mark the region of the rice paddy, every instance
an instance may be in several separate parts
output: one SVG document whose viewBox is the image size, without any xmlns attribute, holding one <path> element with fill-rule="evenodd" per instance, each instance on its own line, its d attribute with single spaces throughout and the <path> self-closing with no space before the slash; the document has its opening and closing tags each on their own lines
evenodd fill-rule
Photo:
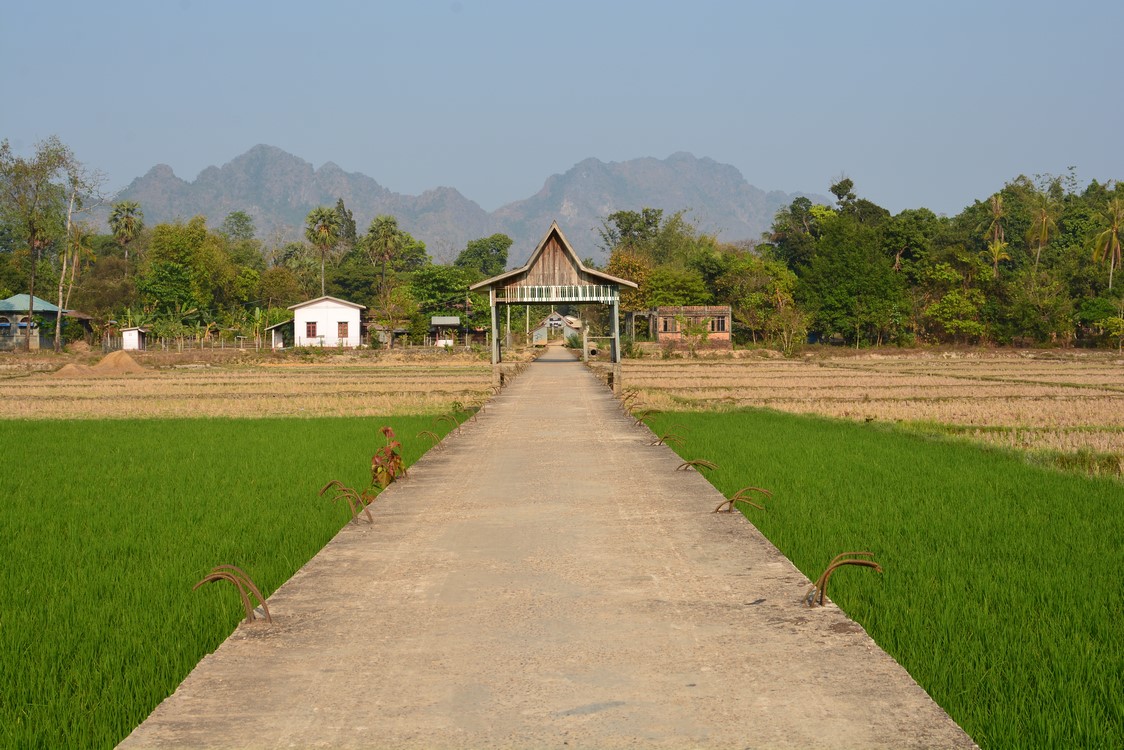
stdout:
<svg viewBox="0 0 1124 750">
<path fill-rule="evenodd" d="M 0 493 L 5 499 L 0 528 L 0 747 L 112 747 L 177 686 L 203 655 L 215 649 L 245 615 L 235 589 L 225 584 L 191 588 L 219 563 L 243 568 L 268 597 L 351 519 L 347 508 L 317 494 L 331 478 L 358 487 L 367 487 L 372 453 L 386 442 L 378 428 L 389 424 L 403 443 L 403 458 L 411 464 L 431 445 L 419 431 L 447 432 L 453 425 L 426 417 L 372 418 L 0 421 L 0 438 L 16 457 L 0 477 Z"/>
<path fill-rule="evenodd" d="M 718 467 L 702 473 L 727 496 L 748 484 L 772 491 L 764 511 L 741 504 L 738 508 L 813 581 L 838 553 L 870 550 L 885 570 L 881 576 L 851 567 L 834 574 L 829 596 L 872 635 L 983 748 L 1124 747 L 1124 591 L 1118 578 L 1124 567 L 1124 493 L 1117 479 L 1083 477 L 1028 464 L 1016 453 L 905 433 L 892 427 L 759 410 L 655 414 L 647 420 L 657 436 L 673 432 L 682 442 L 669 441 L 683 460 L 707 460 Z M 793 591 L 794 602 L 806 592 Z"/>
</svg>

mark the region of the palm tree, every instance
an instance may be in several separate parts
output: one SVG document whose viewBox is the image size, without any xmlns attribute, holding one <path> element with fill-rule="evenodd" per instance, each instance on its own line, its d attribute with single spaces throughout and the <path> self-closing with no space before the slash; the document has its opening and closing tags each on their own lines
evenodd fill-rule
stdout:
<svg viewBox="0 0 1124 750">
<path fill-rule="evenodd" d="M 1037 193 L 1033 210 L 1033 219 L 1028 239 L 1037 244 L 1034 271 L 1037 276 L 1041 252 L 1049 240 L 1051 232 L 1056 231 L 1057 227 L 1056 222 L 1060 212 L 1060 207 L 1057 201 L 1047 191 Z"/>
<path fill-rule="evenodd" d="M 1008 243 L 1002 240 L 994 239 L 987 243 L 987 250 L 980 254 L 993 263 L 993 278 L 998 279 L 998 265 L 1000 261 L 1006 260 L 1010 260 L 1010 256 L 1006 251 Z"/>
<path fill-rule="evenodd" d="M 118 243 L 124 251 L 125 269 L 125 275 L 127 278 L 128 266 L 128 244 L 137 237 L 144 226 L 143 221 L 143 214 L 137 201 L 121 201 L 113 204 L 109 220 L 109 225 Z"/>
<path fill-rule="evenodd" d="M 325 295 L 325 265 L 327 257 L 335 247 L 339 238 L 339 217 L 335 210 L 323 205 L 312 210 L 307 216 L 305 235 L 309 242 L 317 248 L 321 257 L 321 295 Z"/>
<path fill-rule="evenodd" d="M 1114 198 L 1107 203 L 1107 212 L 1102 217 L 1108 226 L 1094 238 L 1093 260 L 1099 262 L 1107 259 L 1109 266 L 1109 280 L 1108 289 L 1112 289 L 1114 269 L 1121 263 L 1121 229 L 1124 222 L 1124 199 Z"/>
<path fill-rule="evenodd" d="M 1002 194 L 996 193 L 991 197 L 989 202 L 991 214 L 987 227 L 983 234 L 985 239 L 990 238 L 991 241 L 1003 241 L 1005 238 L 1002 221 L 1006 216 Z"/>
</svg>

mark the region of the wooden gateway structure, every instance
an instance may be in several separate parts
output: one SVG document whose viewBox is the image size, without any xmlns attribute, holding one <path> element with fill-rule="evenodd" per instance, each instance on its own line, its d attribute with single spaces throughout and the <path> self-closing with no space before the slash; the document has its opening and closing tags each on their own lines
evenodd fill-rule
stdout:
<svg viewBox="0 0 1124 750">
<path fill-rule="evenodd" d="M 502 353 L 498 328 L 498 306 L 541 304 L 608 304 L 611 309 L 611 360 L 613 364 L 613 387 L 616 392 L 620 389 L 620 358 L 619 291 L 621 287 L 637 288 L 637 283 L 588 268 L 582 263 L 555 220 L 524 266 L 504 273 L 470 286 L 471 291 L 488 290 L 490 298 L 492 334 L 492 361 L 495 381 L 500 381 Z"/>
</svg>

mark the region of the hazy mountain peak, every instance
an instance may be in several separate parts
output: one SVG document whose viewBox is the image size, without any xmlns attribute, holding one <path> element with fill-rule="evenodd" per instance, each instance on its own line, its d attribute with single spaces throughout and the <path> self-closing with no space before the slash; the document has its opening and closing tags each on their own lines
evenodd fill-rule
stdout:
<svg viewBox="0 0 1124 750">
<path fill-rule="evenodd" d="M 501 232 L 513 237 L 512 263 L 523 263 L 552 221 L 558 218 L 579 255 L 601 257 L 596 231 L 604 217 L 616 211 L 658 207 L 668 213 L 685 209 L 701 229 L 728 241 L 757 238 L 769 226 L 777 209 L 790 203 L 794 196 L 777 190 L 768 193 L 747 183 L 737 168 L 680 150 L 662 160 L 650 157 L 608 163 L 592 156 L 579 162 L 565 172 L 549 176 L 535 195 L 506 205 L 490 214 L 451 186 L 435 187 L 416 196 L 394 193 L 366 175 L 348 172 L 330 160 L 316 170 L 311 163 L 271 145 L 258 144 L 220 167 L 207 167 L 192 183 L 179 179 L 168 165 L 158 164 L 123 190 L 120 198 L 139 201 L 149 225 L 183 216 L 205 215 L 215 227 L 233 210 L 244 210 L 254 218 L 259 238 L 272 236 L 277 232 L 296 240 L 309 210 L 318 205 L 334 206 L 340 197 L 353 212 L 358 225 L 365 228 L 377 214 L 395 215 L 404 229 L 425 242 L 431 255 L 438 261 L 450 261 L 470 240 Z"/>
</svg>

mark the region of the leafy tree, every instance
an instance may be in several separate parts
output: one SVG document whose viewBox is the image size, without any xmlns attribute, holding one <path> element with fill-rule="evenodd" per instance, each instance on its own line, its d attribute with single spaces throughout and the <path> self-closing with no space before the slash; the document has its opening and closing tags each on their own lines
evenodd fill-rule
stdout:
<svg viewBox="0 0 1124 750">
<path fill-rule="evenodd" d="M 470 241 L 457 257 L 452 265 L 458 267 L 478 271 L 481 278 L 489 278 L 503 273 L 507 265 L 509 249 L 513 243 L 512 239 L 505 234 L 498 233 L 485 238 Z"/>
<path fill-rule="evenodd" d="M 876 228 L 861 223 L 854 217 L 842 216 L 829 225 L 819 243 L 818 250 L 798 289 L 800 296 L 813 316 L 814 324 L 824 334 L 838 333 L 857 347 L 864 339 L 880 343 L 885 339 L 897 337 L 907 308 L 904 281 L 893 270 L 890 260 L 878 250 L 878 233 Z"/>
<path fill-rule="evenodd" d="M 1037 273 L 1028 268 L 1021 272 L 1009 289 L 1009 298 L 1005 315 L 1011 338 L 1029 338 L 1041 343 L 1069 340 L 1074 332 L 1074 307 L 1062 281 L 1053 274 L 1043 271 Z"/>
<path fill-rule="evenodd" d="M 410 294 L 417 303 L 420 310 L 427 315 L 456 314 L 463 314 L 468 293 L 470 270 L 460 267 L 431 264 L 413 273 L 409 285 Z"/>
<path fill-rule="evenodd" d="M 253 218 L 243 210 L 237 210 L 228 214 L 223 221 L 220 231 L 232 241 L 251 241 L 255 239 L 256 230 Z"/>
<path fill-rule="evenodd" d="M 941 336 L 951 339 L 962 338 L 965 343 L 982 338 L 986 330 L 984 324 L 980 321 L 981 311 L 985 301 L 983 293 L 976 289 L 952 289 L 938 300 L 929 305 L 925 311 L 925 317 Z"/>
<path fill-rule="evenodd" d="M 184 224 L 179 222 L 160 224 L 153 228 L 149 250 L 138 283 L 138 288 L 145 300 L 159 310 L 166 312 L 173 310 L 195 309 L 211 303 L 212 299 L 204 289 L 206 272 L 199 260 L 200 250 L 208 237 L 204 217 L 199 216 Z"/>
<path fill-rule="evenodd" d="M 424 244 L 399 228 L 396 217 L 381 214 L 373 220 L 362 242 L 370 260 L 377 272 L 376 289 L 373 308 L 377 320 L 384 325 L 388 333 L 388 345 L 393 347 L 393 330 L 398 320 L 411 314 L 416 307 L 402 288 L 404 275 L 418 270 L 429 263 Z"/>
<path fill-rule="evenodd" d="M 42 253 L 57 240 L 65 237 L 65 217 L 68 194 L 66 183 L 68 176 L 73 176 L 80 166 L 70 149 L 54 136 L 36 144 L 34 155 L 29 160 L 15 155 L 6 138 L 0 146 L 0 217 L 9 228 L 10 235 L 26 253 L 30 267 L 27 290 L 31 301 L 28 317 L 34 318 L 35 281 L 43 258 Z M 29 341 L 32 333 L 30 324 L 25 331 Z"/>
<path fill-rule="evenodd" d="M 635 250 L 654 241 L 658 235 L 661 226 L 663 213 L 662 209 L 644 208 L 639 212 L 633 211 L 617 211 L 605 218 L 599 231 L 603 247 L 610 252 L 619 247 Z"/>
<path fill-rule="evenodd" d="M 793 334 L 791 330 L 774 325 L 774 319 L 783 308 L 794 305 L 792 294 L 796 284 L 796 275 L 779 261 L 763 258 L 748 252 L 731 253 L 727 271 L 715 281 L 715 298 L 730 305 L 734 322 L 738 328 L 748 331 L 751 341 L 756 343 L 759 336 L 783 333 L 787 335 Z M 793 318 L 787 322 L 795 323 L 797 319 Z"/>
<path fill-rule="evenodd" d="M 1102 229 L 1094 239 L 1093 259 L 1098 262 L 1107 262 L 1109 267 L 1108 288 L 1112 290 L 1114 269 L 1121 263 L 1121 229 L 1124 222 L 1124 199 L 1117 197 L 1107 202 L 1107 209 L 1102 216 Z"/>
<path fill-rule="evenodd" d="M 320 255 L 321 296 L 325 295 L 325 270 L 327 258 L 336 248 L 339 238 L 339 218 L 335 210 L 321 206 L 313 209 L 308 215 L 306 221 L 305 235 L 308 241 L 316 248 Z"/>
<path fill-rule="evenodd" d="M 303 296 L 303 292 L 299 279 L 291 269 L 283 265 L 278 265 L 270 268 L 261 273 L 258 284 L 258 298 L 264 303 L 267 308 L 286 307 L 300 302 Z"/>
<path fill-rule="evenodd" d="M 664 306 L 703 305 L 710 303 L 711 296 L 701 276 L 695 271 L 667 266 L 661 266 L 654 269 L 648 277 L 646 292 L 649 302 L 653 307 Z"/>
<path fill-rule="evenodd" d="M 764 235 L 773 258 L 786 264 L 791 271 L 800 272 L 806 268 L 810 262 L 815 248 L 818 230 L 811 200 L 805 197 L 798 197 L 786 208 L 781 209 L 775 214 L 771 230 Z"/>
</svg>

